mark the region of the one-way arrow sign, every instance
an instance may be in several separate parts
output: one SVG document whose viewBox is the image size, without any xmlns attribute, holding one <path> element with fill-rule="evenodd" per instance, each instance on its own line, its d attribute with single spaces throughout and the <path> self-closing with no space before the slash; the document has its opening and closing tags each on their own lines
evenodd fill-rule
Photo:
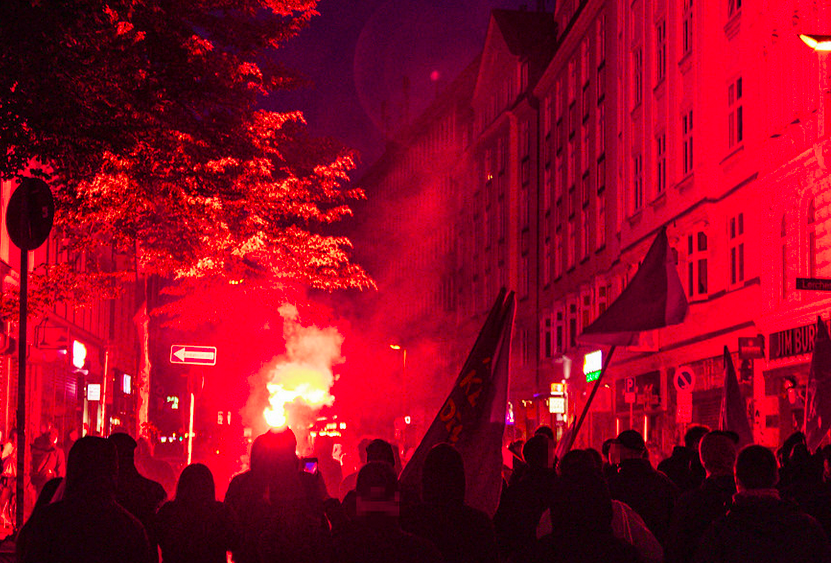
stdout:
<svg viewBox="0 0 831 563">
<path fill-rule="evenodd" d="M 177 345 L 171 345 L 170 362 L 174 364 L 182 364 L 203 365 L 212 366 L 216 364 L 216 356 L 217 348 L 209 346 Z"/>
</svg>

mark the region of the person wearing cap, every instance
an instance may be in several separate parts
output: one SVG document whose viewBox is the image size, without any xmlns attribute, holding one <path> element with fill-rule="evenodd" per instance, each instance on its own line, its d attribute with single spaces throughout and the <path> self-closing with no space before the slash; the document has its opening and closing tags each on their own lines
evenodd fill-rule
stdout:
<svg viewBox="0 0 831 563">
<path fill-rule="evenodd" d="M 679 491 L 671 480 L 651 466 L 644 440 L 641 434 L 634 430 L 625 430 L 619 434 L 612 444 L 613 458 L 618 461 L 618 472 L 609 475 L 608 483 L 612 498 L 626 503 L 639 514 L 658 541 L 665 545 L 671 515 Z"/>
</svg>

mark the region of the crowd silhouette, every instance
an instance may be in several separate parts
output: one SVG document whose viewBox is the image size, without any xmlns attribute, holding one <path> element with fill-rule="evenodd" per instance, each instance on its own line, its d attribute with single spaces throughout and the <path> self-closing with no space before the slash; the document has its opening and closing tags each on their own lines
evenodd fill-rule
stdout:
<svg viewBox="0 0 831 563">
<path fill-rule="evenodd" d="M 256 438 L 251 446 L 249 468 L 231 479 L 223 501 L 218 501 L 214 476 L 206 465 L 195 463 L 183 468 L 170 501 L 164 485 L 141 474 L 153 471 L 152 455 L 127 434 L 119 431 L 106 438 L 87 436 L 75 440 L 67 457 L 65 471 L 38 484 L 39 494 L 30 516 L 16 536 L 17 560 L 24 563 L 78 562 L 171 563 L 249 563 L 330 563 L 421 562 L 472 563 L 557 562 L 590 563 L 831 562 L 831 446 L 810 453 L 802 433 L 793 434 L 776 453 L 758 444 L 739 448 L 736 434 L 693 425 L 670 456 L 653 469 L 642 435 L 630 429 L 605 442 L 601 452 L 592 449 L 572 450 L 557 460 L 552 429 L 542 426 L 528 441 L 512 444 L 513 467 L 503 467 L 503 491 L 494 517 L 465 503 L 466 473 L 462 456 L 450 443 L 433 446 L 423 463 L 420 496 L 403 495 L 399 488 L 400 463 L 393 444 L 379 439 L 360 442 L 361 466 L 353 474 L 332 457 L 332 442 L 318 444 L 314 459 L 299 459 L 295 435 L 288 429 L 268 432 Z M 47 454 L 54 445 L 47 427 L 38 446 Z M 155 467 L 155 475 L 166 479 L 170 469 Z"/>
</svg>

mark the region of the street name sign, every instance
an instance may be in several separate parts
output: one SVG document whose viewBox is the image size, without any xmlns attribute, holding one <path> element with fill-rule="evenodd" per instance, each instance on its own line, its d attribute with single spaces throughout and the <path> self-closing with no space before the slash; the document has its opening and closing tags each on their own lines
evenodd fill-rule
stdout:
<svg viewBox="0 0 831 563">
<path fill-rule="evenodd" d="M 796 289 L 799 290 L 827 291 L 831 291 L 831 279 L 821 278 L 802 278 L 796 277 Z"/>
<path fill-rule="evenodd" d="M 195 365 L 212 366 L 216 364 L 216 358 L 217 348 L 210 346 L 180 345 L 172 345 L 170 353 L 170 362 L 173 364 L 186 364 Z"/>
</svg>

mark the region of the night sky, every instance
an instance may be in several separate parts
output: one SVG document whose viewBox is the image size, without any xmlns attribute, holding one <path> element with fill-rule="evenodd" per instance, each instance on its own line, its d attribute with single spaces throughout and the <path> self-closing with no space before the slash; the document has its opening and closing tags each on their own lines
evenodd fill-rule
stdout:
<svg viewBox="0 0 831 563">
<path fill-rule="evenodd" d="M 467 66 L 483 47 L 490 11 L 495 8 L 517 9 L 522 3 L 534 10 L 535 0 L 321 0 L 318 5 L 319 16 L 313 19 L 311 25 L 279 52 L 280 59 L 304 73 L 313 83 L 312 87 L 281 96 L 279 109 L 299 109 L 303 111 L 313 133 L 334 137 L 361 154 L 358 174 L 382 154 L 385 139 L 381 107 L 386 100 L 388 120 L 393 129 L 404 113 L 403 83 L 405 75 L 410 81 L 409 114 L 411 119 L 419 114 L 435 96 L 436 92 L 448 84 Z"/>
</svg>

